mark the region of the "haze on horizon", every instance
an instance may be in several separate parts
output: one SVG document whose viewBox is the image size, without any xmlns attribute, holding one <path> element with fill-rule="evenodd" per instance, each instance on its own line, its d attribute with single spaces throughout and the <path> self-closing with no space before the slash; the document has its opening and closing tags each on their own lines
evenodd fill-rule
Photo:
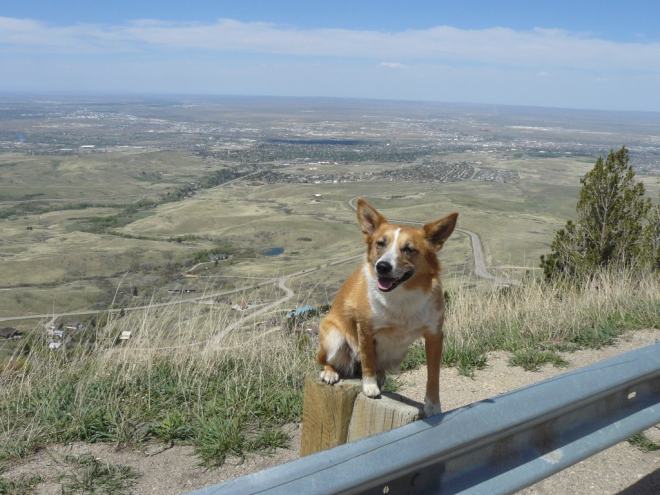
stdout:
<svg viewBox="0 0 660 495">
<path fill-rule="evenodd" d="M 175 2 L 114 2 L 111 7 L 73 0 L 58 2 L 12 0 L 0 6 L 0 92 L 54 92 L 311 96 L 483 103 L 611 110 L 660 111 L 660 5 L 653 2 L 630 2 L 624 7 L 588 1 L 573 6 L 570 2 L 503 2 L 495 7 L 484 1 L 473 0 L 460 4 L 420 1 L 402 3 L 366 1 L 356 6 L 340 0 L 329 5 L 297 1 L 263 2 L 194 1 L 182 6 Z"/>
</svg>

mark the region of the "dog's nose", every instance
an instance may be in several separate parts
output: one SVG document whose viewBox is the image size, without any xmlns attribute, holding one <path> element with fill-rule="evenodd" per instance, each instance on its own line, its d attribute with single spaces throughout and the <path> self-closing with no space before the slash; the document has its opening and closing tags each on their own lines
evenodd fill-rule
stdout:
<svg viewBox="0 0 660 495">
<path fill-rule="evenodd" d="M 385 275 L 389 274 L 392 270 L 392 266 L 389 262 L 385 261 L 380 261 L 376 263 L 376 270 L 379 275 Z"/>
</svg>

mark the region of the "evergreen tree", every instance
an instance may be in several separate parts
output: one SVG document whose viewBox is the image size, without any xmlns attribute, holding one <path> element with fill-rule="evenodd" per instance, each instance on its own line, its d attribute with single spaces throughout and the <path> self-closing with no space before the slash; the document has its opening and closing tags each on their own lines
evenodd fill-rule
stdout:
<svg viewBox="0 0 660 495">
<path fill-rule="evenodd" d="M 648 215 L 648 221 L 644 231 L 643 244 L 643 262 L 648 266 L 655 270 L 660 270 L 660 203 L 656 203 L 651 206 Z"/>
<path fill-rule="evenodd" d="M 569 220 L 564 228 L 556 232 L 549 255 L 541 257 L 541 264 L 546 278 L 565 277 L 577 277 L 590 274 L 600 268 L 615 265 L 638 268 L 644 265 L 657 264 L 658 228 L 650 214 L 657 210 L 645 196 L 644 184 L 635 181 L 635 174 L 629 163 L 628 149 L 623 148 L 609 153 L 606 159 L 599 157 L 595 165 L 580 181 L 582 185 L 577 206 L 577 217 L 575 222 Z"/>
</svg>

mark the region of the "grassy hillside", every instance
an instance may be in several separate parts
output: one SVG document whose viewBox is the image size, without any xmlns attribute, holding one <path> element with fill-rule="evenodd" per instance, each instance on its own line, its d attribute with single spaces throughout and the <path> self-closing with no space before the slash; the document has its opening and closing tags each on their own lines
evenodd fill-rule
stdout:
<svg viewBox="0 0 660 495">
<path fill-rule="evenodd" d="M 237 318 L 231 311 L 201 304 L 136 311 L 123 317 L 110 317 L 96 328 L 89 329 L 63 352 L 48 351 L 37 331 L 0 370 L 0 465 L 25 456 L 46 444 L 78 440 L 136 446 L 152 440 L 193 444 L 202 462 L 209 464 L 221 464 L 227 455 L 274 448 L 289 441 L 280 427 L 301 417 L 303 375 L 314 368 L 313 359 L 317 321 L 309 320 L 290 326 L 280 312 L 264 314 L 262 319 L 251 320 L 241 329 L 219 340 L 217 334 Z M 458 367 L 465 375 L 487 365 L 487 352 L 504 349 L 512 353 L 511 364 L 533 369 L 548 361 L 558 365 L 571 356 L 564 353 L 578 348 L 606 346 L 625 330 L 660 327 L 660 282 L 652 274 L 640 279 L 625 273 L 605 273 L 579 288 L 551 286 L 530 279 L 523 287 L 504 290 L 496 288 L 455 289 L 449 293 L 445 365 Z M 405 370 L 424 363 L 422 347 L 416 343 L 403 364 Z M 131 340 L 119 342 L 121 331 L 131 331 Z"/>
</svg>

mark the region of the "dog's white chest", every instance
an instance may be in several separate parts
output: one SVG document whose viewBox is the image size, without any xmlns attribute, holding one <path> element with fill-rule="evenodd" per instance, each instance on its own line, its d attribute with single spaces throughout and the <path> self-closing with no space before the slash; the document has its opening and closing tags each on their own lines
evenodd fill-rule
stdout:
<svg viewBox="0 0 660 495">
<path fill-rule="evenodd" d="M 440 321 L 441 314 L 434 296 L 432 293 L 420 290 L 406 290 L 402 288 L 398 288 L 391 292 L 383 293 L 377 288 L 377 284 L 366 268 L 369 287 L 368 295 L 372 317 L 373 330 L 376 334 L 379 329 L 396 327 L 405 333 L 415 334 L 413 340 L 420 336 L 424 328 L 434 332 Z"/>
<path fill-rule="evenodd" d="M 403 359 L 410 345 L 426 331 L 434 332 L 439 329 L 442 315 L 434 294 L 420 290 L 407 290 L 401 287 L 389 292 L 384 293 L 378 289 L 377 282 L 365 265 L 365 273 L 368 283 L 368 299 L 370 304 L 372 329 L 376 346 L 376 354 L 379 370 L 396 370 Z"/>
<path fill-rule="evenodd" d="M 430 295 L 418 290 L 411 291 L 399 289 L 393 293 L 383 294 L 374 294 L 370 299 L 373 327 L 376 333 L 379 329 L 396 327 L 407 333 L 415 333 L 418 337 L 424 329 L 434 331 L 440 320 L 440 315 L 435 302 Z"/>
</svg>

